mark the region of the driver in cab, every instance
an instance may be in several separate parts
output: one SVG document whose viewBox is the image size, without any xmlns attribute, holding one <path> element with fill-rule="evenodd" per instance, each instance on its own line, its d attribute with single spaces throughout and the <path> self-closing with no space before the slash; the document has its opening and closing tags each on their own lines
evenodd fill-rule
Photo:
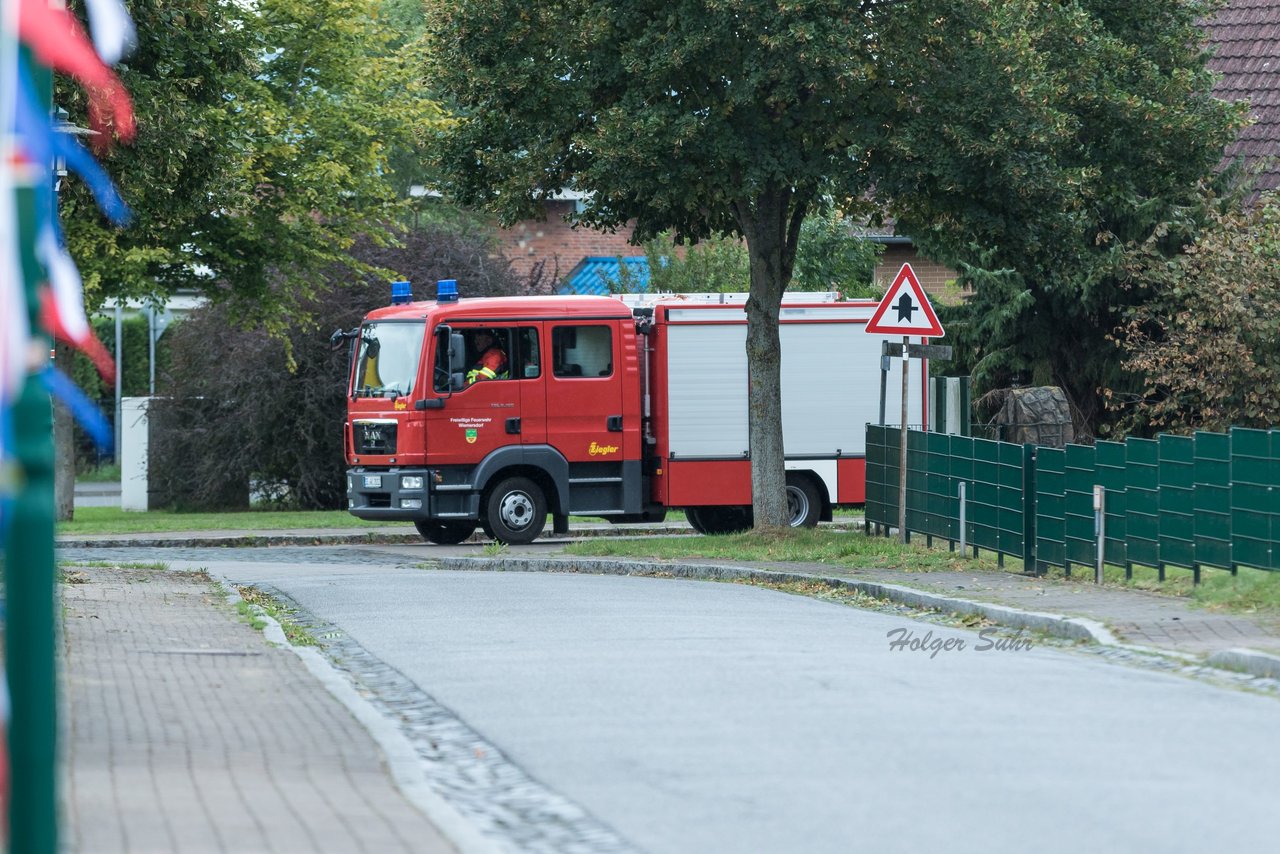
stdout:
<svg viewBox="0 0 1280 854">
<path fill-rule="evenodd" d="M 479 381 L 506 377 L 507 363 L 507 355 L 495 338 L 493 331 L 489 329 L 479 329 L 474 335 L 473 342 L 478 358 L 466 377 L 468 386 Z"/>
</svg>

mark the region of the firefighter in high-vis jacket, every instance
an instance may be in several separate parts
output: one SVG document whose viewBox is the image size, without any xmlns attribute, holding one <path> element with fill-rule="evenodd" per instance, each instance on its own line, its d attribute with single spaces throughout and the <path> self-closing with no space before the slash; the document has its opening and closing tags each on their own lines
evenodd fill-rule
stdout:
<svg viewBox="0 0 1280 854">
<path fill-rule="evenodd" d="M 481 329 L 476 332 L 473 341 L 476 351 L 481 354 L 466 377 L 468 385 L 484 380 L 488 380 L 506 376 L 507 364 L 507 355 L 495 338 L 491 329 Z"/>
</svg>

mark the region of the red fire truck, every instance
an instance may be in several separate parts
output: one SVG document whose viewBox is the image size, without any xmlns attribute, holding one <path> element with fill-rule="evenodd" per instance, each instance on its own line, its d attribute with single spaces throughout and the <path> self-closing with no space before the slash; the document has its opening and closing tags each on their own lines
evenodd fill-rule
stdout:
<svg viewBox="0 0 1280 854">
<path fill-rule="evenodd" d="M 625 522 L 661 520 L 669 508 L 683 508 L 692 526 L 701 533 L 721 533 L 751 527 L 745 295 L 542 296 L 457 299 L 455 283 L 445 280 L 435 301 L 409 302 L 407 282 L 393 284 L 393 305 L 374 311 L 354 330 L 345 443 L 349 512 L 365 520 L 412 520 L 426 540 L 443 544 L 462 542 L 479 526 L 496 541 L 521 545 L 539 536 L 550 513 L 556 532 L 566 532 L 569 514 Z M 882 338 L 863 331 L 875 301 L 841 301 L 836 294 L 789 294 L 781 307 L 782 385 L 786 482 L 792 524 L 808 526 L 831 517 L 832 508 L 864 502 L 865 425 L 879 418 Z M 925 423 L 927 364 L 914 361 L 908 404 L 912 424 Z M 887 383 L 887 412 L 900 413 L 901 376 L 895 359 Z M 493 379 L 474 369 L 483 359 L 493 366 Z"/>
</svg>

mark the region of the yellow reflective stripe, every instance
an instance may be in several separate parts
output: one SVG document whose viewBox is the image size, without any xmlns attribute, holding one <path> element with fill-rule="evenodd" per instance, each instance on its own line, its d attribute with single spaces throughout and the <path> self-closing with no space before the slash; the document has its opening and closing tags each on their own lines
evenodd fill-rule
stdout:
<svg viewBox="0 0 1280 854">
<path fill-rule="evenodd" d="M 496 378 L 496 374 L 493 370 L 486 367 L 481 367 L 483 368 L 478 369 L 477 373 L 481 374 L 490 379 Z"/>
</svg>

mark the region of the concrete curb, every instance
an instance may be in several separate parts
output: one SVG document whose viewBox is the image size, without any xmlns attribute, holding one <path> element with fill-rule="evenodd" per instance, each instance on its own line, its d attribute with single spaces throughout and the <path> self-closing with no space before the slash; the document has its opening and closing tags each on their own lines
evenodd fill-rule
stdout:
<svg viewBox="0 0 1280 854">
<path fill-rule="evenodd" d="M 762 570 L 749 567 L 708 564 L 667 564 L 613 559 L 515 558 L 473 558 L 447 557 L 438 562 L 439 568 L 447 570 L 586 573 L 686 578 L 708 580 L 752 580 L 777 582 L 800 579 L 820 581 L 834 587 L 856 591 L 875 598 L 917 608 L 935 610 L 959 616 L 980 616 L 1000 626 L 1039 632 L 1062 639 L 1087 642 L 1136 652 L 1177 658 L 1192 664 L 1199 660 L 1185 653 L 1122 643 L 1104 624 L 1091 619 L 1044 612 L 1036 612 L 938 594 L 904 586 L 784 570 Z M 1255 676 L 1280 679 L 1280 657 L 1248 649 L 1234 649 L 1212 654 L 1204 662 L 1210 666 L 1242 672 Z"/>
<path fill-rule="evenodd" d="M 462 854 L 500 854 L 504 849 L 495 841 L 488 838 L 470 821 L 432 788 L 416 750 L 394 721 L 384 716 L 365 698 L 361 696 L 346 677 L 317 650 L 291 645 L 278 622 L 259 607 L 252 606 L 264 624 L 263 635 L 268 642 L 291 650 L 299 657 L 313 677 L 352 714 L 370 735 L 384 755 L 387 768 L 397 788 L 439 831 Z M 243 601 L 231 579 L 215 575 L 215 579 L 228 591 L 227 600 L 233 607 Z"/>
<path fill-rule="evenodd" d="M 1206 660 L 1211 666 L 1238 671 L 1271 678 L 1280 679 L 1280 657 L 1266 653 L 1248 649 L 1237 648 L 1214 653 Z"/>
<path fill-rule="evenodd" d="M 427 545 L 426 541 L 411 528 L 402 533 L 390 533 L 385 531 L 326 533 L 326 529 L 316 529 L 314 533 L 305 531 L 291 533 L 238 531 L 221 534 L 213 531 L 123 536 L 64 535 L 56 538 L 56 546 L 62 549 L 97 548 L 228 548 L 286 546 L 363 545 Z M 571 526 L 569 535 L 555 535 L 548 528 L 537 540 L 542 541 L 572 537 L 610 537 L 680 535 L 692 534 L 694 529 L 683 523 L 614 525 L 604 524 Z M 859 526 L 849 523 L 823 523 L 823 527 L 835 530 L 857 530 Z M 476 544 L 493 542 L 480 531 L 463 543 Z"/>
<path fill-rule="evenodd" d="M 171 535 L 141 535 L 134 537 L 85 537 L 74 535 L 57 538 L 56 545 L 63 549 L 94 548 L 228 548 L 290 546 L 360 545 L 427 545 L 426 541 L 415 531 L 411 529 L 402 534 L 377 531 L 366 533 L 351 533 L 329 534 L 318 528 L 315 532 L 282 533 L 267 531 L 261 533 L 237 532 L 220 535 L 213 532 L 182 532 Z M 687 526 L 670 527 L 636 526 L 608 526 L 571 529 L 571 535 L 579 537 L 605 537 L 691 534 L 693 529 Z M 464 542 L 475 544 L 492 542 L 478 531 Z M 538 540 L 557 539 L 548 529 Z"/>
</svg>

